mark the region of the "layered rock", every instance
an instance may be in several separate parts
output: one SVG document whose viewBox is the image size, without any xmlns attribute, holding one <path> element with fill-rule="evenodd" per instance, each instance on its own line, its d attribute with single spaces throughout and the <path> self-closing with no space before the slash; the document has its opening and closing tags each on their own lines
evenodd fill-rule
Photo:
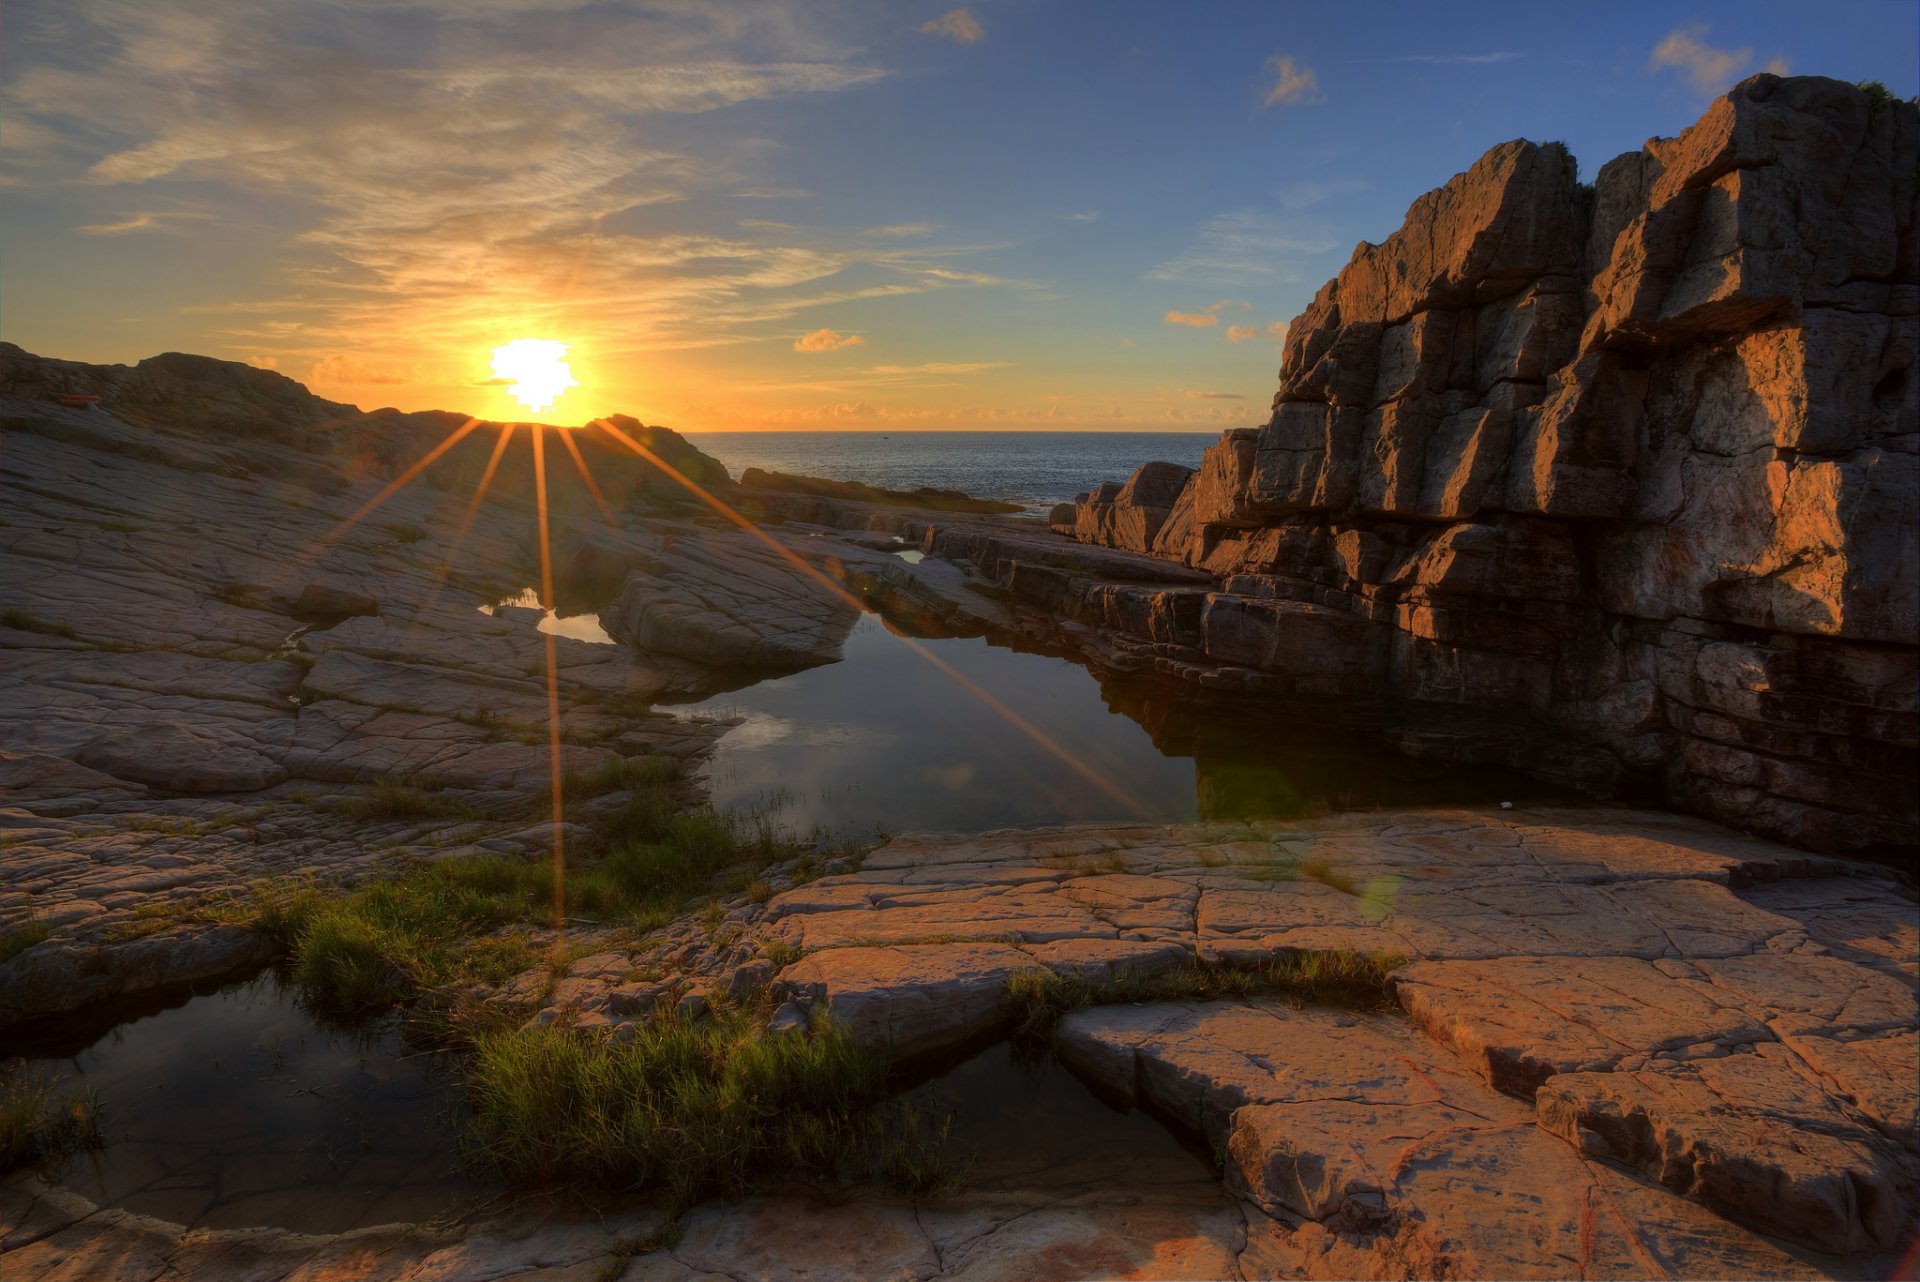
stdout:
<svg viewBox="0 0 1920 1282">
<path fill-rule="evenodd" d="M 1740 84 L 1685 133 L 1613 160 L 1584 188 L 1562 146 L 1507 142 L 1410 208 L 1404 227 L 1380 245 L 1364 244 L 1290 328 L 1272 417 L 1263 428 L 1228 432 L 1171 498 L 1161 465 L 1079 504 L 1071 533 L 1085 543 L 1150 552 L 1215 576 L 1194 623 L 1175 639 L 1193 669 L 1276 676 L 1295 693 L 1359 698 L 1390 714 L 1451 710 L 1498 716 L 1499 734 L 1453 728 L 1419 737 L 1421 750 L 1542 766 L 1600 792 L 1651 785 L 1679 804 L 1820 849 L 1910 848 L 1915 840 L 1916 530 L 1920 525 L 1919 110 L 1828 79 L 1759 76 Z M 1547 730 L 1569 753 L 1506 748 L 1514 725 Z"/>
<path fill-rule="evenodd" d="M 868 854 L 860 867 L 805 882 L 776 870 L 767 902 L 729 901 L 719 929 L 687 918 L 641 948 L 584 958 L 537 999 L 582 1027 L 619 1031 L 641 1006 L 671 1005 L 677 991 L 625 978 L 674 961 L 699 991 L 723 993 L 750 974 L 799 1006 L 824 1006 L 855 1039 L 903 1058 L 935 1056 L 1001 1031 L 1022 1011 L 1023 980 L 1044 969 L 1088 986 L 1092 1003 L 1064 1017 L 1054 1043 L 1062 1060 L 1116 1106 L 1144 1105 L 1207 1139 L 1247 1220 L 1236 1274 L 1251 1277 L 1865 1276 L 1887 1272 L 1912 1241 L 1915 976 L 1920 923 L 1897 878 L 1876 867 L 1803 854 L 1692 818 L 1611 807 L 1380 812 L 1250 825 L 1084 827 L 903 836 Z M 1200 975 L 1350 949 L 1398 966 L 1377 1009 L 1263 999 L 1193 999 Z"/>
</svg>

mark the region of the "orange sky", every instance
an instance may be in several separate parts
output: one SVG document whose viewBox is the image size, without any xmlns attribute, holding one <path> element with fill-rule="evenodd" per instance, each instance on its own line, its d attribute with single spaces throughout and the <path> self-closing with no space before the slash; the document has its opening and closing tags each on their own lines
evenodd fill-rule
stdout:
<svg viewBox="0 0 1920 1282">
<path fill-rule="evenodd" d="M 1285 327 L 1363 239 L 1383 239 L 1415 198 L 1512 136 L 1567 140 L 1586 174 L 1651 135 L 1677 132 L 1733 81 L 1763 67 L 1882 80 L 1904 97 L 1916 80 L 1911 4 L 1718 5 L 1681 18 L 1666 4 L 1437 6 L 1387 1 L 1366 10 L 1222 0 L 1203 13 L 1141 0 L 976 3 L 626 0 L 275 0 L 176 0 L 68 0 L 8 5 L 0 50 L 1 336 L 45 355 L 118 362 L 176 349 L 257 362 L 347 402 L 519 416 L 488 368 L 491 349 L 523 336 L 564 341 L 578 383 L 544 416 L 567 423 L 614 411 L 689 430 L 756 428 L 1223 428 L 1266 420 Z"/>
</svg>

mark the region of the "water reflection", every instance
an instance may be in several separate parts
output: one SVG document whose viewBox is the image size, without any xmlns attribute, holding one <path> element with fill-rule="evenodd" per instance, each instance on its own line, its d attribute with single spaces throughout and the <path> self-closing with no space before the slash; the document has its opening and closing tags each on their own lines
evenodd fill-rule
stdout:
<svg viewBox="0 0 1920 1282">
<path fill-rule="evenodd" d="M 787 821 L 804 830 L 816 825 L 851 834 L 926 829 L 960 831 L 1079 821 L 1179 821 L 1289 815 L 1378 804 L 1432 804 L 1539 796 L 1541 789 L 1506 773 L 1417 764 L 1377 743 L 1347 741 L 1323 728 L 1289 724 L 1279 713 L 1248 719 L 1153 682 L 1102 682 L 1072 660 L 967 638 L 928 638 L 918 643 L 1027 720 L 1119 790 L 1130 808 L 1077 774 L 915 653 L 876 616 L 862 616 L 847 640 L 844 661 L 764 681 L 691 706 L 694 714 L 742 718 L 716 748 L 708 773 L 717 805 L 746 808 L 778 802 Z"/>
<path fill-rule="evenodd" d="M 270 974 L 200 995 L 178 992 L 170 1006 L 103 1028 L 104 1011 L 86 1022 L 44 1027 L 8 1048 L 95 1090 L 101 1110 L 104 1146 L 62 1162 L 58 1178 L 94 1202 L 204 1229 L 271 1225 L 309 1232 L 337 1232 L 364 1225 L 428 1219 L 494 1190 L 460 1164 L 449 1121 L 457 1100 L 429 1056 L 410 1054 L 391 1021 L 349 1030 L 320 1026 Z"/>
<path fill-rule="evenodd" d="M 522 610 L 539 614 L 537 629 L 542 632 L 598 644 L 619 644 L 602 626 L 597 611 L 562 616 L 557 611 L 543 608 L 537 590 L 529 587 L 491 604 L 481 604 L 476 608 L 482 613 L 495 616 L 507 610 Z"/>
<path fill-rule="evenodd" d="M 965 1164 L 967 1188 L 979 1190 L 1098 1189 L 1107 1194 L 1125 1186 L 1160 1193 L 1185 1185 L 1219 1192 L 1214 1169 L 1194 1138 L 1173 1131 L 1142 1111 L 1110 1108 L 1052 1056 L 1022 1056 L 1008 1043 L 986 1048 L 909 1093 L 909 1100 L 930 1117 L 951 1116 L 954 1157 Z"/>
</svg>

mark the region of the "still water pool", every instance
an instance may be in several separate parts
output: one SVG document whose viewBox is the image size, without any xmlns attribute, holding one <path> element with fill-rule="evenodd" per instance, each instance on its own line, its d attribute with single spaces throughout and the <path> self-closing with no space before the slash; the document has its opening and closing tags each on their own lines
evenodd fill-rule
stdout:
<svg viewBox="0 0 1920 1282">
<path fill-rule="evenodd" d="M 1384 747 L 1271 713 L 1255 718 L 1203 706 L 1161 682 L 1104 682 L 1070 659 L 991 644 L 983 638 L 904 639 L 876 616 L 863 615 L 847 640 L 844 661 L 771 679 L 691 705 L 682 712 L 741 719 L 720 741 L 707 771 L 715 803 L 721 807 L 773 809 L 801 832 L 817 826 L 850 836 L 918 830 L 979 831 L 1002 827 L 1092 821 L 1176 822 L 1299 814 L 1358 806 L 1486 801 L 1541 796 L 1542 788 L 1507 773 L 1418 764 Z"/>
<path fill-rule="evenodd" d="M 271 1225 L 309 1232 L 337 1232 L 364 1225 L 428 1219 L 495 1192 L 492 1184 L 463 1167 L 454 1138 L 455 1093 L 434 1057 L 411 1052 L 391 1019 L 343 1029 L 317 1023 L 270 973 L 211 991 L 178 990 L 160 1003 L 90 1018 L 49 1023 L 9 1041 L 8 1054 L 26 1057 L 35 1071 L 60 1075 L 65 1088 L 87 1087 L 96 1094 L 104 1143 L 56 1164 L 57 1178 L 93 1201 L 198 1228 Z"/>
<path fill-rule="evenodd" d="M 738 717 L 707 767 L 717 805 L 776 808 L 785 823 L 853 835 L 920 829 L 974 830 L 1088 820 L 1168 822 L 1385 804 L 1485 800 L 1525 794 L 1526 785 L 1505 775 L 1428 767 L 1277 715 L 1242 720 L 1151 683 L 1103 682 L 1067 659 L 994 645 L 981 638 L 920 640 L 937 665 L 873 615 L 856 622 L 841 662 L 769 680 L 685 708 L 692 715 Z M 407 1046 L 394 1019 L 345 1029 L 315 1019 L 270 975 L 44 1026 L 11 1039 L 6 1050 L 97 1094 L 105 1144 L 59 1163 L 54 1174 L 93 1201 L 204 1229 L 269 1225 L 317 1233 L 439 1217 L 497 1196 L 497 1183 L 463 1163 L 456 1138 L 459 1101 L 449 1069 Z M 1119 1179 L 1148 1189 L 1215 1180 L 1208 1162 L 1151 1118 L 1109 1110 L 1056 1063 L 1023 1063 L 1004 1046 L 986 1049 L 914 1089 L 923 1102 L 954 1115 L 954 1135 L 971 1162 L 974 1187 L 1093 1187 Z"/>
</svg>

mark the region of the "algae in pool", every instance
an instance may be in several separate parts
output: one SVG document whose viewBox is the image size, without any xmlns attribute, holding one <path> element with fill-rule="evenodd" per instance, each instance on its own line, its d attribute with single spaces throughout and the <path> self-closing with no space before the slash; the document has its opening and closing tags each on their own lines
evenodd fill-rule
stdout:
<svg viewBox="0 0 1920 1282">
<path fill-rule="evenodd" d="M 271 974 L 199 994 L 178 993 L 173 1004 L 105 1029 L 62 1020 L 15 1042 L 10 1051 L 97 1093 L 104 1144 L 57 1163 L 53 1175 L 96 1203 L 199 1228 L 273 1226 L 315 1233 L 434 1218 L 497 1190 L 460 1161 L 450 1117 L 458 1100 L 431 1056 L 410 1054 L 391 1019 L 351 1030 L 321 1026 Z"/>
</svg>

